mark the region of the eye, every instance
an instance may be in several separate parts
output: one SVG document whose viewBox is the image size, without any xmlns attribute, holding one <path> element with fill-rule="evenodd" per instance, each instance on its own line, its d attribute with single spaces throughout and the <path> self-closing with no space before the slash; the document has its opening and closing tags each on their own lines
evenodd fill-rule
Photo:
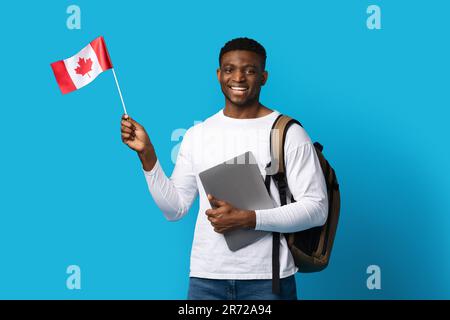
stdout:
<svg viewBox="0 0 450 320">
<path fill-rule="evenodd" d="M 257 72 L 253 69 L 251 68 L 246 70 L 246 74 L 252 75 L 256 73 Z"/>
<path fill-rule="evenodd" d="M 225 67 L 224 69 L 223 67 L 223 72 L 227 74 L 233 73 L 231 72 L 233 71 L 231 67 Z"/>
</svg>

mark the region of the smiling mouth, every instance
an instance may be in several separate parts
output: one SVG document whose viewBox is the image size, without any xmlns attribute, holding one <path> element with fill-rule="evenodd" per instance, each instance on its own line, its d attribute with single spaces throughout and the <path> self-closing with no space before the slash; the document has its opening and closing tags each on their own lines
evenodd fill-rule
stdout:
<svg viewBox="0 0 450 320">
<path fill-rule="evenodd" d="M 244 92 L 248 90 L 248 87 L 231 86 L 230 86 L 229 87 L 232 91 L 239 92 Z"/>
</svg>

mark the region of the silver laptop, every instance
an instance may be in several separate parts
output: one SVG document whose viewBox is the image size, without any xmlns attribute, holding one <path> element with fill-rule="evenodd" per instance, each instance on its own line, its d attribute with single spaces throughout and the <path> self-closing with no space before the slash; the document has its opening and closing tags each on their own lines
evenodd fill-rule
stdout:
<svg viewBox="0 0 450 320">
<path fill-rule="evenodd" d="M 199 173 L 199 177 L 206 193 L 214 196 L 215 198 L 229 202 L 236 208 L 248 210 L 267 209 L 275 207 L 274 203 L 267 190 L 253 154 L 249 151 L 225 162 Z M 231 251 L 235 251 L 255 242 L 270 233 L 270 232 L 252 230 L 248 229 L 239 229 L 228 232 L 224 234 L 227 245 Z"/>
</svg>

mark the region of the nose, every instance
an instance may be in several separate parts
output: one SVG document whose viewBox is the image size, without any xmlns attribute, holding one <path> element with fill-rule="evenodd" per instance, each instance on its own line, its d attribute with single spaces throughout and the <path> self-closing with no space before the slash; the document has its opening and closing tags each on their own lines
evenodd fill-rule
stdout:
<svg viewBox="0 0 450 320">
<path fill-rule="evenodd" d="M 241 82 L 245 81 L 245 73 L 239 70 L 236 70 L 233 74 L 232 80 L 235 82 Z"/>
</svg>

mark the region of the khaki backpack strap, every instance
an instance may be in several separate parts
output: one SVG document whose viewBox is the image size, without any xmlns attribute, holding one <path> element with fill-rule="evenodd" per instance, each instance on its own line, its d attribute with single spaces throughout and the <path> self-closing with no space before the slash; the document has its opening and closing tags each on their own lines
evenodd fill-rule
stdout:
<svg viewBox="0 0 450 320">
<path fill-rule="evenodd" d="M 274 122 L 270 135 L 270 147 L 271 161 L 269 165 L 266 169 L 266 178 L 265 180 L 266 186 L 269 192 L 270 176 L 272 176 L 280 194 L 280 201 L 282 206 L 287 203 L 287 192 L 288 188 L 285 167 L 284 146 L 287 130 L 290 125 L 294 123 L 301 125 L 299 122 L 287 116 L 281 115 Z M 280 266 L 279 259 L 280 237 L 280 233 L 274 232 L 273 235 L 272 262 L 272 291 L 275 295 L 280 293 Z"/>
<path fill-rule="evenodd" d="M 288 127 L 294 123 L 301 125 L 298 121 L 289 117 L 284 115 L 280 115 L 275 121 L 272 127 L 270 138 L 271 165 L 269 169 L 269 174 L 274 175 L 278 173 L 285 174 L 285 162 L 284 145 L 286 137 Z"/>
</svg>

